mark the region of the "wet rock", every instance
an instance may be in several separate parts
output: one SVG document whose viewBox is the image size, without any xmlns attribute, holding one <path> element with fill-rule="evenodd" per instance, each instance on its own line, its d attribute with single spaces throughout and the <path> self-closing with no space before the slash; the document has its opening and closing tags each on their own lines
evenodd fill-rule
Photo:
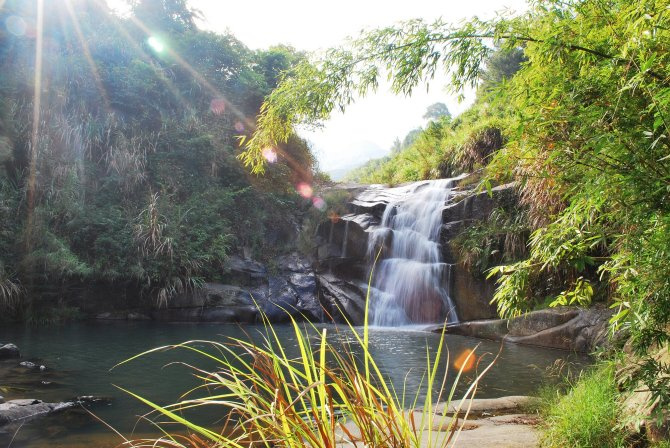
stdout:
<svg viewBox="0 0 670 448">
<path fill-rule="evenodd" d="M 20 357 L 20 353 L 19 349 L 16 345 L 11 343 L 3 344 L 5 345 L 0 344 L 0 360 L 5 359 L 18 358 Z"/>
<path fill-rule="evenodd" d="M 458 263 L 451 267 L 450 274 L 450 295 L 456 308 L 457 315 L 461 321 L 465 321 L 481 319 L 488 319 L 497 317 L 496 307 L 490 303 L 495 291 L 495 281 L 484 279 L 475 276 Z"/>
<path fill-rule="evenodd" d="M 354 325 L 362 325 L 364 321 L 365 305 L 365 292 L 354 282 L 346 281 L 328 274 L 317 275 L 317 280 L 320 286 L 321 297 L 320 298 L 328 319 L 340 323 L 348 322 Z"/>
<path fill-rule="evenodd" d="M 318 227 L 316 233 L 317 255 L 317 266 L 324 268 L 340 268 L 345 269 L 353 267 L 356 262 L 366 262 L 367 256 L 368 238 L 370 227 L 362 227 L 360 216 L 354 215 L 347 215 L 336 220 L 323 221 Z M 358 272 L 349 272 L 354 276 Z"/>
<path fill-rule="evenodd" d="M 29 361 L 24 361 L 19 363 L 20 366 L 30 370 L 44 371 L 47 369 L 46 366 Z"/>
<path fill-rule="evenodd" d="M 0 404 L 5 403 L 4 397 L 0 395 Z"/>
<path fill-rule="evenodd" d="M 276 263 L 279 267 L 282 272 L 297 273 L 305 273 L 311 271 L 311 263 L 306 258 L 301 256 L 298 253 L 294 252 L 293 253 L 285 255 L 280 256 L 276 258 Z"/>
<path fill-rule="evenodd" d="M 108 404 L 111 400 L 101 397 L 83 396 L 85 397 L 78 397 L 72 400 L 63 402 L 49 403 L 34 399 L 23 399 L 11 400 L 0 404 L 0 426 L 9 424 L 68 410 L 84 405 L 100 404 L 103 403 Z"/>
<path fill-rule="evenodd" d="M 257 320 L 258 310 L 255 306 L 242 306 L 233 308 L 225 307 L 204 308 L 198 316 L 198 320 L 204 322 L 237 323 L 252 323 Z"/>
<path fill-rule="evenodd" d="M 298 296 L 296 292 L 287 281 L 282 277 L 271 277 L 269 280 L 269 293 L 267 302 L 264 304 L 263 311 L 271 322 L 280 322 L 288 320 L 289 316 L 297 313 Z"/>
<path fill-rule="evenodd" d="M 306 318 L 311 321 L 317 321 L 319 322 L 323 320 L 323 310 L 317 296 L 317 288 L 316 277 L 313 272 L 304 273 L 298 272 L 293 272 L 288 277 L 288 283 L 292 286 L 298 297 L 297 308 L 300 312 Z"/>
</svg>

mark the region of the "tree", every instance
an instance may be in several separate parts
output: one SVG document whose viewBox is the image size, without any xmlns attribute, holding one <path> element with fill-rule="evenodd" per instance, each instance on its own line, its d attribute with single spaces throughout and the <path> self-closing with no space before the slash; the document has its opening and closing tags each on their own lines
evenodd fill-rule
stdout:
<svg viewBox="0 0 670 448">
<path fill-rule="evenodd" d="M 484 89 L 497 85 L 504 80 L 508 80 L 521 69 L 522 65 L 527 60 L 522 48 L 517 47 L 509 49 L 500 49 L 491 54 L 485 62 L 485 67 L 480 76 L 482 80 Z"/>
<path fill-rule="evenodd" d="M 186 31 L 191 31 L 196 29 L 195 21 L 199 13 L 188 7 L 186 0 L 135 0 L 131 3 L 133 14 L 135 17 L 152 31 L 161 31 L 165 33 L 182 33 Z"/>
<path fill-rule="evenodd" d="M 409 95 L 421 80 L 430 80 L 438 69 L 451 73 L 451 90 L 458 92 L 481 81 L 496 82 L 511 76 L 505 91 L 498 91 L 488 98 L 517 118 L 507 130 L 512 137 L 505 150 L 493 154 L 486 183 L 505 178 L 517 181 L 532 230 L 528 259 L 495 270 L 499 283 L 495 298 L 502 316 L 518 315 L 543 298 L 532 286 L 535 279 L 551 277 L 564 290 L 556 292 L 554 303 L 587 303 L 596 298 L 611 302 L 618 311 L 612 322 L 631 329 L 635 348 L 643 357 L 653 345 L 667 346 L 670 340 L 670 127 L 670 6 L 669 0 L 551 0 L 534 3 L 529 12 L 519 17 L 498 17 L 489 21 L 474 19 L 455 28 L 440 21 L 431 24 L 415 21 L 367 32 L 347 46 L 328 50 L 324 58 L 298 65 L 266 100 L 254 134 L 240 158 L 256 172 L 264 171 L 261 149 L 289 138 L 297 124 L 319 124 L 334 110 L 343 110 L 356 98 L 378 88 L 380 74 L 388 74 L 394 92 Z M 661 408 L 670 406 L 670 390 L 654 382 L 668 368 L 647 355 L 642 379 Z M 491 58 L 497 45 L 502 54 Z"/>
<path fill-rule="evenodd" d="M 438 102 L 431 105 L 427 108 L 423 118 L 427 120 L 438 120 L 442 118 L 446 118 L 448 120 L 452 118 L 447 106 L 444 103 Z"/>
</svg>

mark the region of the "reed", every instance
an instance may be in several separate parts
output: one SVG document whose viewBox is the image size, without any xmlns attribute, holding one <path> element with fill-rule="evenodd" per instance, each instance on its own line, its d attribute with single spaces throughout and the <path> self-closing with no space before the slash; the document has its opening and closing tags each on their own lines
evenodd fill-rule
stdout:
<svg viewBox="0 0 670 448">
<path fill-rule="evenodd" d="M 298 354 L 292 357 L 268 320 L 264 316 L 265 332 L 260 345 L 250 339 L 230 338 L 224 342 L 194 341 L 153 349 L 122 362 L 124 364 L 149 354 L 168 349 L 189 351 L 217 364 L 217 369 L 208 371 L 191 366 L 201 385 L 183 395 L 180 402 L 166 406 L 161 406 L 128 390 L 122 389 L 151 408 L 152 412 L 186 429 L 187 435 L 174 433 L 159 425 L 163 435 L 155 439 L 127 440 L 121 446 L 144 447 L 242 447 L 332 448 L 345 445 L 359 447 L 447 447 L 454 443 L 468 414 L 470 400 L 476 392 L 479 381 L 493 364 L 489 363 L 480 369 L 474 350 L 458 360 L 459 369 L 451 386 L 447 387 L 447 370 L 440 372 L 440 360 L 445 358 L 449 366 L 449 352 L 442 339 L 435 353 L 426 352 L 426 370 L 421 380 L 425 398 L 420 400 L 419 392 L 408 397 L 404 388 L 399 392 L 384 375 L 369 350 L 369 330 L 366 311 L 365 324 L 361 329 L 348 325 L 353 339 L 343 347 L 330 341 L 327 328 L 318 328 L 311 324 L 301 325 L 291 317 Z M 200 426 L 182 415 L 183 410 L 208 407 L 221 418 L 218 428 Z M 444 403 L 455 399 L 456 387 L 463 371 L 477 368 L 474 381 L 470 384 L 456 413 L 449 413 Z"/>
</svg>

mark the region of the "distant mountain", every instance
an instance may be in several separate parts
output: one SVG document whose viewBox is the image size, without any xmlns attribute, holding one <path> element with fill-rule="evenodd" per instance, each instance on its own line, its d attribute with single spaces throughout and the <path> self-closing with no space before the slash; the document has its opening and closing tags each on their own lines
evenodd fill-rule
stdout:
<svg viewBox="0 0 670 448">
<path fill-rule="evenodd" d="M 355 143 L 343 153 L 348 154 L 355 154 L 355 160 L 350 160 L 342 161 L 342 163 L 328 165 L 324 163 L 321 167 L 322 170 L 329 174 L 332 180 L 337 181 L 342 180 L 347 173 L 354 169 L 360 167 L 370 160 L 384 157 L 388 155 L 390 151 L 371 141 L 361 141 Z"/>
</svg>

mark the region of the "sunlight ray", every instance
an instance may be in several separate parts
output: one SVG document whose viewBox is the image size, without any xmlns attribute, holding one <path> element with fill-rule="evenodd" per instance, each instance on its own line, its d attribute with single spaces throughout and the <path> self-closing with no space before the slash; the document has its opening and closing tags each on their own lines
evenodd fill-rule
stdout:
<svg viewBox="0 0 670 448">
<path fill-rule="evenodd" d="M 181 94 L 174 84 L 159 71 L 153 63 L 152 59 L 140 45 L 135 40 L 120 22 L 117 17 L 112 14 L 110 17 L 112 24 L 116 29 L 127 41 L 131 46 L 142 58 L 150 67 L 154 72 L 157 77 L 165 86 L 175 98 L 179 102 L 189 109 L 194 109 L 193 104 Z M 93 0 L 93 2 L 97 7 L 102 9 L 106 8 L 106 3 L 102 0 Z"/>
<path fill-rule="evenodd" d="M 256 124 L 244 114 L 233 104 L 214 86 L 206 79 L 175 51 L 168 46 L 164 46 L 164 51 L 171 57 L 197 81 L 211 93 L 214 98 L 218 98 L 224 101 L 227 108 L 229 108 L 238 119 L 246 123 L 249 128 L 254 129 Z M 143 22 L 136 17 L 131 15 L 129 19 L 146 34 L 148 38 L 152 38 L 152 32 Z"/>
<path fill-rule="evenodd" d="M 30 156 L 29 175 L 27 193 L 27 216 L 26 239 L 25 243 L 27 251 L 30 252 L 32 247 L 32 236 L 34 216 L 37 161 L 38 144 L 40 127 L 42 79 L 44 14 L 44 0 L 37 0 L 36 44 L 35 55 L 34 93 L 32 130 L 30 148 Z"/>
<path fill-rule="evenodd" d="M 78 17 L 76 15 L 70 0 L 66 0 L 63 2 L 67 12 L 71 19 L 71 21 L 85 57 L 87 61 L 96 86 L 103 101 L 103 106 L 107 112 L 111 111 L 109 99 L 104 87 L 96 65 L 91 55 L 89 46 L 84 37 L 80 26 Z"/>
<path fill-rule="evenodd" d="M 161 48 L 202 85 L 215 98 L 224 102 L 225 108 L 231 111 L 238 120 L 244 123 L 247 129 L 252 131 L 256 128 L 256 124 L 244 114 L 234 105 L 228 101 L 222 93 L 206 79 L 175 51 L 168 46 Z M 310 171 L 297 162 L 294 158 L 280 147 L 277 147 L 273 149 L 283 157 L 290 169 L 296 173 L 305 180 L 310 180 L 312 176 Z M 124 36 L 132 46 L 151 63 L 151 59 L 130 34 L 118 21 L 115 17 L 112 17 L 113 24 Z M 150 64 L 161 80 L 163 80 L 168 88 L 179 101 L 188 106 L 192 107 L 190 103 L 186 100 L 171 82 L 163 76 L 155 68 L 153 64 Z M 146 34 L 148 38 L 152 38 L 152 33 L 150 29 L 138 19 L 131 15 L 129 18 L 133 24 Z M 94 0 L 98 7 L 102 7 L 101 0 Z"/>
</svg>

